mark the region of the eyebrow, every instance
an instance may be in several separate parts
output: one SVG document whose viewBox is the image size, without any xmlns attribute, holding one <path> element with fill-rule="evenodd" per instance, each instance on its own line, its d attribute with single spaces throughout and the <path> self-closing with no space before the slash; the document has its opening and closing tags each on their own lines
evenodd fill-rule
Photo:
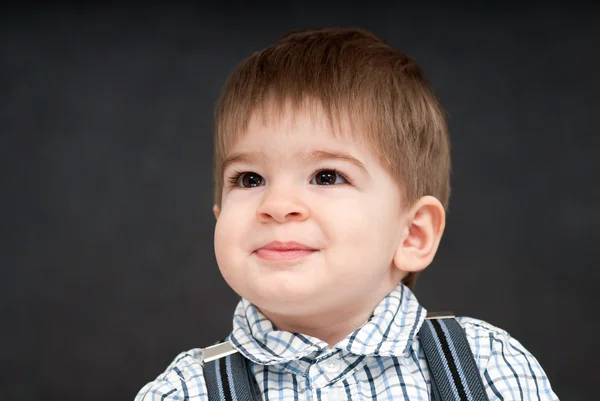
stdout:
<svg viewBox="0 0 600 401">
<path fill-rule="evenodd" d="M 264 159 L 265 155 L 261 152 L 246 152 L 242 153 L 234 153 L 226 157 L 223 161 L 221 165 L 220 170 L 221 176 L 224 172 L 230 165 L 240 163 L 249 163 L 257 159 Z"/>
<path fill-rule="evenodd" d="M 367 172 L 367 170 L 363 164 L 363 163 L 354 157 L 348 154 L 344 153 L 324 151 L 314 151 L 309 153 L 309 159 L 315 161 L 320 162 L 325 161 L 336 160 L 350 163 Z"/>
<path fill-rule="evenodd" d="M 314 162 L 319 162 L 335 160 L 350 163 L 367 172 L 364 164 L 354 157 L 346 153 L 319 150 L 317 151 L 313 151 L 308 154 L 308 159 Z M 266 155 L 262 152 L 247 152 L 241 153 L 234 153 L 225 158 L 221 166 L 221 175 L 231 164 L 244 163 L 250 163 L 259 159 L 264 159 Z"/>
</svg>

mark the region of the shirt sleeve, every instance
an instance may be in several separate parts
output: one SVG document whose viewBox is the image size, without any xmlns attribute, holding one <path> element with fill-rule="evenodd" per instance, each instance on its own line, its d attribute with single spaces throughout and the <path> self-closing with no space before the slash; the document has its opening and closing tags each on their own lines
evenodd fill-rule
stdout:
<svg viewBox="0 0 600 401">
<path fill-rule="evenodd" d="M 140 390 L 135 398 L 135 401 L 178 401 L 182 400 L 197 401 L 208 401 L 207 390 L 203 372 L 203 357 L 201 349 L 195 349 L 179 354 L 164 372 L 153 381 L 148 383 Z"/>
<path fill-rule="evenodd" d="M 505 331 L 484 322 L 468 318 L 463 318 L 459 320 L 463 326 L 477 362 L 488 397 L 492 401 L 500 400 L 529 401 L 558 401 L 558 397 L 552 390 L 548 379 L 544 371 L 535 357 Z"/>
</svg>

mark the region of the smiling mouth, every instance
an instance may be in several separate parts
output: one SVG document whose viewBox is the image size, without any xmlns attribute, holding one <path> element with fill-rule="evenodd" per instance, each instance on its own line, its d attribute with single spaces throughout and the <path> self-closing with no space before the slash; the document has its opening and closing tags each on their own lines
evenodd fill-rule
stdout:
<svg viewBox="0 0 600 401">
<path fill-rule="evenodd" d="M 272 242 L 256 250 L 255 253 L 259 258 L 268 261 L 286 261 L 299 259 L 310 255 L 318 251 L 318 250 L 296 242 Z"/>
</svg>

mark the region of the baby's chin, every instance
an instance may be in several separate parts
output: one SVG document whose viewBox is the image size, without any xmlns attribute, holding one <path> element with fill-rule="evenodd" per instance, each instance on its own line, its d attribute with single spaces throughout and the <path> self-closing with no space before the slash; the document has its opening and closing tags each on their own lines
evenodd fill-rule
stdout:
<svg viewBox="0 0 600 401">
<path fill-rule="evenodd" d="M 287 261 L 265 262 L 252 257 L 247 260 L 227 266 L 220 266 L 222 275 L 231 288 L 241 296 L 250 301 L 274 303 L 278 304 L 292 302 L 290 303 L 305 302 L 316 296 L 321 292 L 336 290 L 331 287 L 332 275 L 328 266 L 317 258 L 306 258 L 299 261 Z"/>
<path fill-rule="evenodd" d="M 293 286 L 277 284 L 270 285 L 267 284 L 256 287 L 241 290 L 248 295 L 244 297 L 253 303 L 258 306 L 262 305 L 263 307 L 270 306 L 270 308 L 286 308 L 304 304 L 311 303 L 314 299 L 319 297 L 319 290 L 313 285 L 303 285 L 300 282 Z"/>
<path fill-rule="evenodd" d="M 284 301 L 259 299 L 254 302 L 250 300 L 262 313 L 276 325 L 278 321 L 285 321 L 289 323 L 313 321 L 318 317 L 328 312 L 327 304 L 322 303 L 314 299 L 308 300 L 298 300 L 295 302 L 288 297 Z"/>
<path fill-rule="evenodd" d="M 256 286 L 252 286 L 247 282 L 239 288 L 233 288 L 238 294 L 262 310 L 282 315 L 294 316 L 317 312 L 326 307 L 329 300 L 327 294 L 331 295 L 332 288 L 328 290 L 318 285 L 318 280 L 312 280 L 312 282 L 280 283 L 274 283 L 270 284 L 263 282 Z"/>
</svg>

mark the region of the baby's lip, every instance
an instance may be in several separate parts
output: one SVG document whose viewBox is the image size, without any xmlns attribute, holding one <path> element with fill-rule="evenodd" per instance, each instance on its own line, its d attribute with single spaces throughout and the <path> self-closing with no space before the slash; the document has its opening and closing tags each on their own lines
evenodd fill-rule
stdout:
<svg viewBox="0 0 600 401">
<path fill-rule="evenodd" d="M 293 251 L 316 251 L 317 249 L 311 247 L 301 243 L 293 241 L 288 241 L 284 242 L 278 241 L 273 241 L 261 247 L 256 250 L 278 251 L 280 252 Z"/>
<path fill-rule="evenodd" d="M 282 242 L 278 241 L 273 241 L 256 250 L 254 254 L 263 261 L 276 263 L 278 265 L 282 263 L 296 263 L 300 260 L 318 251 L 318 250 L 304 244 L 293 241 Z"/>
</svg>

